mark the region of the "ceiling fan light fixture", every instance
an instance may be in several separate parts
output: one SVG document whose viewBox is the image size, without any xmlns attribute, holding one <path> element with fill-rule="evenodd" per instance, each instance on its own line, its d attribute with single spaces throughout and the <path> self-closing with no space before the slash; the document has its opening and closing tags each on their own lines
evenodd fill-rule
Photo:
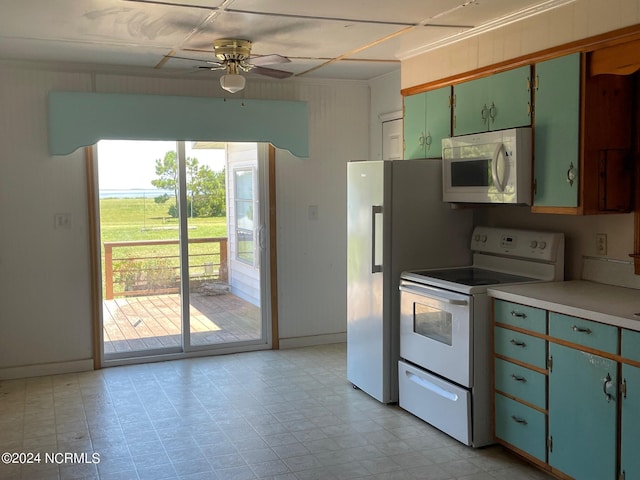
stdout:
<svg viewBox="0 0 640 480">
<path fill-rule="evenodd" d="M 235 73 L 227 73 L 220 78 L 220 84 L 223 89 L 233 94 L 244 89 L 245 87 L 246 79 L 242 75 Z"/>
</svg>

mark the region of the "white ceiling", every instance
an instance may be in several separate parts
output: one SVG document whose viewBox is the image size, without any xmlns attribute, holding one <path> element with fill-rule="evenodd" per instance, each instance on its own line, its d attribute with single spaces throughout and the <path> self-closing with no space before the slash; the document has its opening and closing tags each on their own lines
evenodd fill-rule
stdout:
<svg viewBox="0 0 640 480">
<path fill-rule="evenodd" d="M 569 0 L 236 0 L 3 0 L 0 18 L 0 59 L 17 59 L 150 68 L 201 75 L 220 75 L 197 67 L 206 65 L 206 60 L 214 60 L 212 42 L 216 38 L 240 38 L 253 41 L 252 55 L 281 54 L 292 61 L 272 67 L 292 72 L 295 76 L 367 80 L 399 68 L 399 60 L 431 48 L 574 1 Z"/>
</svg>

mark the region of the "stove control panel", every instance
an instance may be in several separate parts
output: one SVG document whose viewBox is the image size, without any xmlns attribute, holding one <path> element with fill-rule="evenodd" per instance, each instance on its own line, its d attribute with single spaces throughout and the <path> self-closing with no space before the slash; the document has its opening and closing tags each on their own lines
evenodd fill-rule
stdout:
<svg viewBox="0 0 640 480">
<path fill-rule="evenodd" d="M 550 262 L 555 262 L 560 254 L 564 257 L 564 235 L 561 233 L 499 228 L 478 226 L 474 230 L 471 240 L 471 250 L 475 252 L 494 254 Z"/>
</svg>

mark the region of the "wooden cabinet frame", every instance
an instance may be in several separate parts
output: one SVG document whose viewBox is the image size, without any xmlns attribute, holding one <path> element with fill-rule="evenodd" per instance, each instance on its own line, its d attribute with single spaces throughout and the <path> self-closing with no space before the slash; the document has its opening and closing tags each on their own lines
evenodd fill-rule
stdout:
<svg viewBox="0 0 640 480">
<path fill-rule="evenodd" d="M 586 38 L 473 70 L 400 90 L 403 96 L 412 95 L 442 87 L 449 86 L 490 75 L 518 67 L 537 63 L 542 61 L 577 52 L 590 53 L 591 57 L 589 75 L 604 74 L 631 74 L 640 70 L 640 25 L 634 25 L 602 34 Z M 640 82 L 636 82 L 635 90 L 635 120 L 633 138 L 633 153 L 635 157 L 635 178 L 634 251 L 629 255 L 634 259 L 635 273 L 640 275 Z M 578 214 L 582 213 L 578 208 L 572 211 L 559 213 L 571 213 Z"/>
</svg>

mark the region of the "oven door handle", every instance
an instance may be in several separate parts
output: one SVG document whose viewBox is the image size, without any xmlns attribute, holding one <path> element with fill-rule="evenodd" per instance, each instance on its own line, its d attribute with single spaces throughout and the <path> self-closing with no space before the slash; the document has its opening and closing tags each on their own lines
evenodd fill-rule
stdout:
<svg viewBox="0 0 640 480">
<path fill-rule="evenodd" d="M 409 293 L 425 297 L 434 298 L 439 301 L 445 302 L 454 305 L 458 305 L 463 306 L 468 305 L 468 300 L 465 299 L 455 298 L 447 295 L 446 292 L 431 288 L 428 287 L 418 286 L 401 285 L 399 288 L 400 291 Z"/>
</svg>

